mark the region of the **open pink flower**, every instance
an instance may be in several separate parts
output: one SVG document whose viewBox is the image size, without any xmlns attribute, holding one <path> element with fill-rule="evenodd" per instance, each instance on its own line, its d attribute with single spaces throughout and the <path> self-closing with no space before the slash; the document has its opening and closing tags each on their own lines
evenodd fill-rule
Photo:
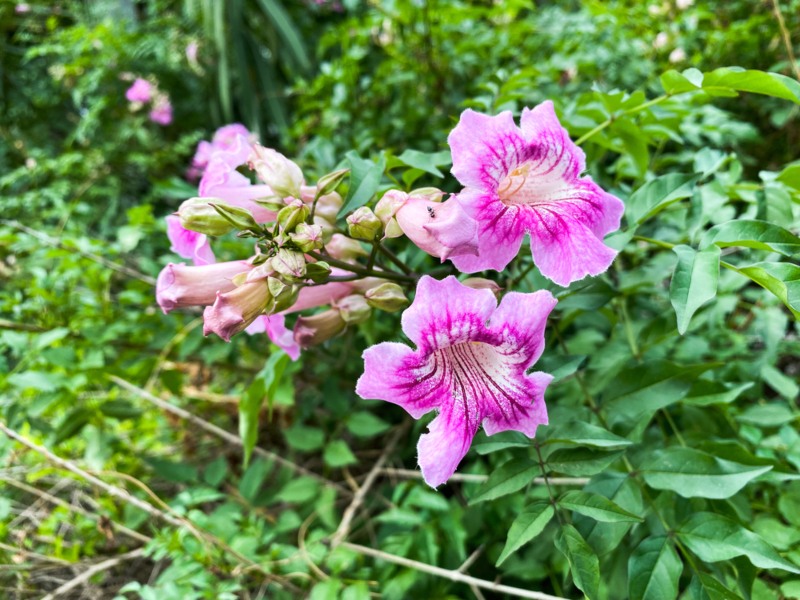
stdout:
<svg viewBox="0 0 800 600">
<path fill-rule="evenodd" d="M 200 140 L 192 161 L 192 175 L 197 176 L 202 175 L 213 156 L 218 156 L 231 167 L 235 168 L 245 163 L 252 150 L 252 145 L 255 141 L 255 137 L 243 124 L 234 123 L 219 128 L 214 134 L 211 141 Z"/>
<path fill-rule="evenodd" d="M 556 302 L 548 291 L 540 291 L 529 294 L 507 293 L 498 307 L 493 291 L 466 287 L 451 276 L 441 281 L 425 276 L 419 281 L 414 302 L 402 315 L 402 330 L 416 346 L 416 351 L 402 343 L 383 342 L 364 351 L 365 370 L 356 387 L 356 393 L 363 398 L 384 400 L 400 405 L 415 419 L 435 409 L 440 412 L 419 441 L 418 458 L 424 479 L 432 488 L 442 484 L 454 473 L 482 423 L 487 435 L 514 429 L 533 438 L 538 425 L 548 423 L 543 394 L 552 377 L 543 372 L 525 373 L 543 352 L 546 319 Z"/>
<path fill-rule="evenodd" d="M 171 243 L 171 250 L 183 258 L 189 259 L 193 261 L 195 265 L 205 265 L 214 263 L 216 260 L 212 250 L 207 236 L 203 234 L 183 228 L 180 219 L 177 215 L 170 215 L 166 217 L 167 229 L 167 235 Z"/>
<path fill-rule="evenodd" d="M 249 210 L 257 222 L 264 223 L 276 220 L 276 213 L 260 205 L 253 200 L 267 198 L 274 198 L 275 194 L 268 185 L 253 185 L 249 179 L 237 171 L 224 156 L 217 153 L 211 159 L 199 184 L 199 196 L 205 198 L 218 198 L 231 205 L 240 207 Z"/>
<path fill-rule="evenodd" d="M 619 199 L 605 192 L 588 176 L 580 177 L 585 168 L 585 154 L 573 143 L 557 119 L 552 102 L 547 101 L 531 109 L 523 109 L 520 128 L 516 126 L 511 112 L 507 111 L 493 117 L 466 109 L 448 139 L 453 159 L 452 173 L 465 188 L 457 197 L 467 213 L 478 221 L 479 252 L 477 256 L 463 255 L 451 259 L 460 271 L 472 273 L 486 269 L 503 270 L 518 253 L 525 234 L 530 234 L 533 261 L 544 276 L 563 286 L 589 275 L 596 275 L 606 271 L 617 252 L 603 244 L 603 236 L 618 228 L 624 206 Z"/>
<path fill-rule="evenodd" d="M 126 91 L 126 99 L 130 102 L 136 102 L 145 103 L 151 100 L 153 92 L 153 85 L 146 80 L 138 77 Z"/>
<path fill-rule="evenodd" d="M 294 332 L 285 326 L 285 314 L 277 314 L 275 315 L 263 315 L 259 317 L 245 329 L 245 332 L 251 335 L 261 333 L 266 333 L 272 342 L 286 352 L 287 355 L 294 361 L 298 359 L 301 351 L 300 347 L 294 337 Z"/>
</svg>

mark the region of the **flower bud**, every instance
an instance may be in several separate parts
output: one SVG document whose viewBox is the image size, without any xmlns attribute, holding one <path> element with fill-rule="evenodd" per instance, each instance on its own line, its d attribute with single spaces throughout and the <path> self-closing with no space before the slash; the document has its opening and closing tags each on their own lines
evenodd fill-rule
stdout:
<svg viewBox="0 0 800 600">
<path fill-rule="evenodd" d="M 336 192 L 332 192 L 322 196 L 318 199 L 315 211 L 315 219 L 318 215 L 331 223 L 331 224 L 335 224 L 340 210 L 343 204 L 343 198 Z"/>
<path fill-rule="evenodd" d="M 325 246 L 326 250 L 330 256 L 336 259 L 346 261 L 353 261 L 359 257 L 365 257 L 370 256 L 360 243 L 342 234 L 337 233 L 332 235 L 330 242 Z"/>
<path fill-rule="evenodd" d="M 317 183 L 318 192 L 321 196 L 328 194 L 336 189 L 343 179 L 350 171 L 349 169 L 342 169 L 327 174 L 320 178 Z"/>
<path fill-rule="evenodd" d="M 316 283 L 320 283 L 326 280 L 331 274 L 332 270 L 329 264 L 323 261 L 318 261 L 314 263 L 310 263 L 306 265 L 307 272 L 306 273 L 306 277 Z"/>
<path fill-rule="evenodd" d="M 300 199 L 292 199 L 290 203 L 280 210 L 277 215 L 277 220 L 281 228 L 281 230 L 288 233 L 294 231 L 297 225 L 305 221 L 309 214 L 309 209 Z"/>
<path fill-rule="evenodd" d="M 215 199 L 203 198 L 192 198 L 183 202 L 177 212 L 182 228 L 212 236 L 220 236 L 230 232 L 233 228 L 230 222 L 219 214 L 210 204 Z"/>
<path fill-rule="evenodd" d="M 271 295 L 270 299 L 265 310 L 269 314 L 274 314 L 286 310 L 296 302 L 300 288 L 295 285 L 286 283 L 275 277 L 269 277 L 267 280 L 267 285 Z"/>
<path fill-rule="evenodd" d="M 296 227 L 293 233 L 288 234 L 290 238 L 300 251 L 307 252 L 323 248 L 323 233 L 321 225 L 309 225 L 305 223 L 299 223 Z"/>
<path fill-rule="evenodd" d="M 206 336 L 210 333 L 215 333 L 225 341 L 229 341 L 232 336 L 248 327 L 263 311 L 271 297 L 266 281 L 259 280 L 251 282 L 247 282 L 226 293 L 218 293 L 214 305 L 206 307 L 203 314 L 204 324 L 203 332 Z"/>
<path fill-rule="evenodd" d="M 343 320 L 348 324 L 357 324 L 362 323 L 369 319 L 371 313 L 371 309 L 364 296 L 358 295 L 349 295 L 336 302 L 336 307 L 339 311 Z"/>
<path fill-rule="evenodd" d="M 389 312 L 395 312 L 404 309 L 409 305 L 409 301 L 406 297 L 401 287 L 397 283 L 388 282 L 380 285 L 367 291 L 364 296 L 368 305 L 371 307 Z"/>
<path fill-rule="evenodd" d="M 488 279 L 477 277 L 470 277 L 460 282 L 464 285 L 473 289 L 489 289 L 494 295 L 499 297 L 499 295 L 502 289 L 497 283 Z"/>
<path fill-rule="evenodd" d="M 224 203 L 213 202 L 209 204 L 215 211 L 237 229 L 241 231 L 258 231 L 258 226 L 252 214 L 246 209 L 241 207 L 228 205 Z"/>
<path fill-rule="evenodd" d="M 260 180 L 266 184 L 282 197 L 300 197 L 300 188 L 304 182 L 302 172 L 296 164 L 275 150 L 255 144 L 248 160 L 250 168 L 255 170 Z"/>
<path fill-rule="evenodd" d="M 381 221 L 373 212 L 370 208 L 364 206 L 359 208 L 347 217 L 348 231 L 351 237 L 362 240 L 371 241 L 380 233 L 383 227 Z"/>
<path fill-rule="evenodd" d="M 306 271 L 306 263 L 303 253 L 291 250 L 285 248 L 281 248 L 272 260 L 272 267 L 276 273 L 289 278 L 300 279 L 304 278 Z"/>
<path fill-rule="evenodd" d="M 329 309 L 318 314 L 307 317 L 302 316 L 297 319 L 294 329 L 294 337 L 296 342 L 302 347 L 308 347 L 320 344 L 332 338 L 342 332 L 347 325 L 337 309 Z"/>
<path fill-rule="evenodd" d="M 398 190 L 388 190 L 377 203 L 375 209 L 375 213 L 383 224 L 385 229 L 384 234 L 384 238 L 395 238 L 403 235 L 403 231 L 399 226 L 395 218 L 395 214 L 402 206 L 406 202 L 408 195 Z"/>
</svg>

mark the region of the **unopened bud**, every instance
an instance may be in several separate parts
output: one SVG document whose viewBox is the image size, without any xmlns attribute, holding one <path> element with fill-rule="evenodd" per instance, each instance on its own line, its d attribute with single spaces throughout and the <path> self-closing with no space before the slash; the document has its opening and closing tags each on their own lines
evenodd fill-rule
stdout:
<svg viewBox="0 0 800 600">
<path fill-rule="evenodd" d="M 290 238 L 300 251 L 306 252 L 323 248 L 323 231 L 321 225 L 309 225 L 305 223 L 299 223 L 296 227 L 293 233 L 288 234 Z"/>
<path fill-rule="evenodd" d="M 183 202 L 179 208 L 178 213 L 182 227 L 189 230 L 213 236 L 220 236 L 230 232 L 233 228 L 230 222 L 219 214 L 210 204 L 211 199 L 207 198 L 193 198 Z"/>
<path fill-rule="evenodd" d="M 441 201 L 445 193 L 437 188 L 431 187 L 425 187 L 416 189 L 409 192 L 409 196 L 417 197 L 421 197 L 425 198 L 429 202 L 441 202 Z"/>
<path fill-rule="evenodd" d="M 329 255 L 336 259 L 346 261 L 352 261 L 360 257 L 368 257 L 368 253 L 359 242 L 342 234 L 336 233 L 332 235 L 331 239 L 325 247 Z"/>
<path fill-rule="evenodd" d="M 402 288 L 396 283 L 387 282 L 380 285 L 367 291 L 364 296 L 368 305 L 371 307 L 389 312 L 395 312 L 405 308 L 410 304 L 404 293 Z"/>
<path fill-rule="evenodd" d="M 283 248 L 281 248 L 272 260 L 272 267 L 274 271 L 289 278 L 302 279 L 306 273 L 306 263 L 303 253 Z"/>
<path fill-rule="evenodd" d="M 370 208 L 365 206 L 359 208 L 347 217 L 348 231 L 351 237 L 358 239 L 369 241 L 374 240 L 376 236 L 380 233 L 383 227 L 381 221 L 373 212 Z"/>
<path fill-rule="evenodd" d="M 314 263 L 310 263 L 306 265 L 306 277 L 316 283 L 320 283 L 326 280 L 330 275 L 332 271 L 330 265 L 326 262 L 322 261 L 318 261 Z"/>
<path fill-rule="evenodd" d="M 308 347 L 320 344 L 332 338 L 342 332 L 347 325 L 337 309 L 329 309 L 318 314 L 307 317 L 300 316 L 297 320 L 294 329 L 294 337 L 296 342 L 303 347 Z"/>
<path fill-rule="evenodd" d="M 317 185 L 318 192 L 320 196 L 333 192 L 336 189 L 343 179 L 350 171 L 349 169 L 341 169 L 325 175 L 318 180 Z"/>
<path fill-rule="evenodd" d="M 290 203 L 280 210 L 277 215 L 277 221 L 283 231 L 288 233 L 294 231 L 297 225 L 305 221 L 309 214 L 309 209 L 300 199 L 293 199 Z"/>
<path fill-rule="evenodd" d="M 281 280 L 275 277 L 268 277 L 267 284 L 271 297 L 267 305 L 266 310 L 267 314 L 274 314 L 285 310 L 295 303 L 299 294 L 299 287 L 292 284 L 288 284 Z"/>
<path fill-rule="evenodd" d="M 315 218 L 318 216 L 322 217 L 332 224 L 335 224 L 340 210 L 343 204 L 343 199 L 340 194 L 334 191 L 320 197 L 317 201 L 315 212 Z"/>
<path fill-rule="evenodd" d="M 375 209 L 375 214 L 381 221 L 385 228 L 384 233 L 384 238 L 394 238 L 402 236 L 403 232 L 400 228 L 395 217 L 396 212 L 401 208 L 408 198 L 407 194 L 399 190 L 388 190 L 377 203 Z"/>
<path fill-rule="evenodd" d="M 241 230 L 258 230 L 259 227 L 251 213 L 247 210 L 241 207 L 228 205 L 222 202 L 214 202 L 210 204 L 216 212 L 230 223 L 236 229 Z"/>
<path fill-rule="evenodd" d="M 266 184 L 282 197 L 300 197 L 300 188 L 303 184 L 303 177 L 302 172 L 296 164 L 275 150 L 255 144 L 248 161 L 251 169 L 255 170 L 260 180 Z"/>
<path fill-rule="evenodd" d="M 495 296 L 499 296 L 502 289 L 496 282 L 488 279 L 477 277 L 470 277 L 460 282 L 464 285 L 473 289 L 489 289 Z"/>
<path fill-rule="evenodd" d="M 355 324 L 362 323 L 369 319 L 371 312 L 371 308 L 364 297 L 360 295 L 350 295 L 341 299 L 336 302 L 336 307 L 339 311 L 343 320 L 348 324 Z"/>
</svg>

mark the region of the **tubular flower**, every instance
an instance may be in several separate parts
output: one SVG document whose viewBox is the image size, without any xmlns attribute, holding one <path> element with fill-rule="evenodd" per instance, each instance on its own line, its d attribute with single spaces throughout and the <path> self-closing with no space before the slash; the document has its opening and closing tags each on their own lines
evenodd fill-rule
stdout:
<svg viewBox="0 0 800 600">
<path fill-rule="evenodd" d="M 223 293 L 233 290 L 235 286 L 233 279 L 236 275 L 247 272 L 253 269 L 252 265 L 246 261 L 231 261 L 214 264 L 199 266 L 188 266 L 182 263 L 177 264 L 169 263 L 160 273 L 157 279 L 156 290 L 156 296 L 157 302 L 165 314 L 177 308 L 210 304 L 214 302 L 218 292 Z"/>
<path fill-rule="evenodd" d="M 171 243 L 171 250 L 183 258 L 192 260 L 196 266 L 213 264 L 216 260 L 206 235 L 184 228 L 181 224 L 180 218 L 176 215 L 170 215 L 166 217 L 167 229 L 167 235 Z"/>
<path fill-rule="evenodd" d="M 518 253 L 525 234 L 530 234 L 533 259 L 542 274 L 560 285 L 565 286 L 588 275 L 596 275 L 606 271 L 617 252 L 603 244 L 603 236 L 617 229 L 625 206 L 619 199 L 605 192 L 588 176 L 580 177 L 585 168 L 585 155 L 572 141 L 557 119 L 552 103 L 547 101 L 531 109 L 523 109 L 520 128 L 515 125 L 511 111 L 492 117 L 466 109 L 448 139 L 453 159 L 452 173 L 466 188 L 456 197 L 468 214 L 478 221 L 478 256 L 453 256 L 452 261 L 461 272 L 472 273 L 486 269 L 503 270 Z"/>
<path fill-rule="evenodd" d="M 401 343 L 383 342 L 364 351 L 365 370 L 356 387 L 356 393 L 364 399 L 381 399 L 401 406 L 415 419 L 433 410 L 440 412 L 418 443 L 418 459 L 425 481 L 434 488 L 443 483 L 456 471 L 481 423 L 488 435 L 515 429 L 533 438 L 538 425 L 548 423 L 543 394 L 553 376 L 541 372 L 525 373 L 543 352 L 545 323 L 556 301 L 547 290 L 526 294 L 512 292 L 506 294 L 499 306 L 491 290 L 467 288 L 452 276 L 441 281 L 425 276 L 419 281 L 414 302 L 402 315 L 402 330 L 416 346 L 415 350 Z"/>
</svg>

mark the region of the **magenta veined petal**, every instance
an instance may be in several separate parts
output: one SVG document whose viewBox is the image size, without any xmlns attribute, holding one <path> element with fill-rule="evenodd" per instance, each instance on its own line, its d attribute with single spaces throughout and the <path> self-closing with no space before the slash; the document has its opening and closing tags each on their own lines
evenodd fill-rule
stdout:
<svg viewBox="0 0 800 600">
<path fill-rule="evenodd" d="M 473 437 L 482 424 L 488 435 L 507 430 L 517 430 L 532 438 L 538 426 L 547 423 L 544 393 L 552 377 L 544 373 L 527 374 L 527 370 L 543 352 L 546 319 L 556 302 L 548 291 L 529 294 L 509 293 L 498 307 L 492 291 L 470 289 L 451 276 L 441 281 L 425 276 L 419 282 L 414 302 L 402 315 L 403 330 L 416 345 L 416 350 L 400 343 L 384 342 L 364 351 L 365 371 L 357 383 L 356 393 L 363 398 L 384 400 L 399 405 L 416 419 L 435 409 L 439 413 L 429 425 L 428 433 L 421 436 L 418 447 L 419 463 L 425 481 L 434 488 L 442 484 L 453 474 L 470 447 Z"/>
<path fill-rule="evenodd" d="M 170 215 L 166 217 L 167 229 L 167 235 L 171 243 L 171 250 L 183 258 L 190 259 L 198 266 L 212 264 L 216 262 L 210 243 L 206 235 L 186 229 L 181 225 L 180 218 L 175 215 Z"/>
<path fill-rule="evenodd" d="M 517 254 L 525 235 L 530 234 L 534 262 L 544 275 L 560 285 L 565 286 L 588 275 L 598 275 L 609 267 L 618 253 L 603 243 L 604 236 L 618 229 L 624 206 L 620 200 L 600 188 L 589 176 L 580 176 L 585 167 L 585 156 L 558 121 L 552 102 L 547 101 L 531 109 L 523 109 L 520 128 L 509 111 L 490 117 L 467 109 L 448 138 L 453 156 L 452 173 L 466 188 L 455 197 L 470 216 L 478 222 L 478 255 L 453 257 L 453 262 L 461 272 L 472 273 L 486 269 L 503 270 Z"/>
</svg>

